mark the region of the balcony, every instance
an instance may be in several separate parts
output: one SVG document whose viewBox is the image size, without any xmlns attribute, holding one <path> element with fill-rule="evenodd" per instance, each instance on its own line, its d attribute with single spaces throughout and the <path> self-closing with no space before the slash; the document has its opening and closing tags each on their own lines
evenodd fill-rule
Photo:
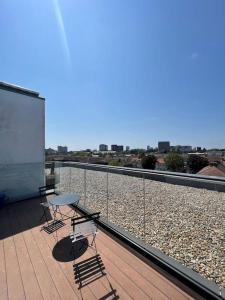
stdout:
<svg viewBox="0 0 225 300">
<path fill-rule="evenodd" d="M 77 208 L 65 206 L 63 212 L 67 214 L 75 209 L 78 214 L 100 211 L 99 230 L 97 237 L 97 252 L 86 244 L 82 247 L 77 244 L 75 250 L 75 260 L 71 252 L 71 242 L 69 238 L 69 219 L 60 229 L 47 232 L 42 229 L 44 223 L 40 221 L 42 211 L 39 197 L 15 203 L 11 203 L 0 209 L 0 299 L 167 299 L 224 299 L 224 276 L 225 272 L 224 255 L 224 216 L 225 212 L 223 208 L 225 184 L 221 178 L 211 178 L 170 173 L 76 163 L 57 163 L 46 166 L 47 180 L 55 181 L 57 193 L 72 192 L 78 193 L 81 199 Z M 51 221 L 53 217 L 49 210 L 48 217 Z"/>
<path fill-rule="evenodd" d="M 224 208 L 225 194 L 225 182 L 222 178 L 185 174 L 123 168 L 77 163 L 55 163 L 55 180 L 59 192 L 78 192 L 81 196 L 80 206 L 82 212 L 101 211 L 102 219 L 102 225 L 116 234 L 127 243 L 170 273 L 184 282 L 194 290 L 200 288 L 200 294 L 210 291 L 210 297 L 224 297 L 225 277 L 225 252 L 224 236 L 225 228 L 224 218 L 225 214 Z"/>
<path fill-rule="evenodd" d="M 68 238 L 68 223 L 55 232 L 49 233 L 41 230 L 43 224 L 39 222 L 42 211 L 39 204 L 41 199 L 36 198 L 4 206 L 0 211 L 0 232 L 1 236 L 0 245 L 0 299 L 93 299 L 190 299 L 198 295 L 189 289 L 152 263 L 145 261 L 126 245 L 104 230 L 100 230 L 97 236 L 97 256 L 94 249 L 85 246 L 81 251 L 78 245 L 75 251 L 75 261 L 70 251 L 71 244 Z M 70 208 L 66 207 L 63 212 L 67 214 Z M 49 219 L 53 218 L 49 212 Z"/>
</svg>

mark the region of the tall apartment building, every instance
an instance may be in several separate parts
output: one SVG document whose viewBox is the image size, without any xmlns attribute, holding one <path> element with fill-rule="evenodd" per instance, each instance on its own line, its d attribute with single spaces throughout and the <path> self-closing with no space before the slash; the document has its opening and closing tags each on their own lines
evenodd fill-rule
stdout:
<svg viewBox="0 0 225 300">
<path fill-rule="evenodd" d="M 3 82 L 0 82 L 0 103 L 1 107 L 0 114 L 0 139 L 1 143 L 0 150 L 0 191 L 5 193 L 9 202 L 11 202 L 33 197 L 38 195 L 38 187 L 45 185 L 45 99 L 39 96 L 39 93 L 31 90 Z"/>
<path fill-rule="evenodd" d="M 117 148 L 118 153 L 119 152 L 123 152 L 124 150 L 124 146 L 122 145 L 118 145 Z"/>
<path fill-rule="evenodd" d="M 161 153 L 166 153 L 170 151 L 170 142 L 168 141 L 159 141 L 158 144 L 158 151 Z"/>
<path fill-rule="evenodd" d="M 108 145 L 104 144 L 100 144 L 99 147 L 99 151 L 108 151 Z"/>
<path fill-rule="evenodd" d="M 111 146 L 111 151 L 122 152 L 124 148 L 123 145 L 118 145 L 114 144 L 112 145 Z"/>
<path fill-rule="evenodd" d="M 66 146 L 58 146 L 58 148 L 57 148 L 59 153 L 61 153 L 66 154 L 68 151 L 68 147 Z"/>
<path fill-rule="evenodd" d="M 111 145 L 111 151 L 117 151 L 117 146 L 118 145 L 115 144 Z"/>
</svg>

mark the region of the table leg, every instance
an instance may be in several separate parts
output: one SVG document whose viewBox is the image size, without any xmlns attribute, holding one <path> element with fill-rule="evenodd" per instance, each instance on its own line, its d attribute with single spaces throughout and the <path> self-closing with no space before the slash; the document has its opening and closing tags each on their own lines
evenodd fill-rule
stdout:
<svg viewBox="0 0 225 300">
<path fill-rule="evenodd" d="M 61 215 L 61 220 L 63 223 L 63 218 L 60 208 L 58 207 L 60 215 Z"/>
</svg>

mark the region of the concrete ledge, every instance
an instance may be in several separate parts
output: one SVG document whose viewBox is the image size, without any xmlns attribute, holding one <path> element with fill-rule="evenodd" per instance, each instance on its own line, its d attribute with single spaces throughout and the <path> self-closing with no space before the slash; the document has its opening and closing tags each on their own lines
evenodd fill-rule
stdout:
<svg viewBox="0 0 225 300">
<path fill-rule="evenodd" d="M 172 172 L 151 170 L 141 169 L 128 168 L 124 167 L 117 167 L 101 165 L 84 163 L 70 162 L 55 162 L 55 167 L 72 167 L 76 168 L 96 171 L 105 172 L 142 178 L 163 182 L 172 184 L 176 185 L 187 186 L 191 187 L 217 191 L 221 192 L 225 192 L 225 178 L 210 176 L 204 176 L 193 174 L 180 173 Z"/>
</svg>

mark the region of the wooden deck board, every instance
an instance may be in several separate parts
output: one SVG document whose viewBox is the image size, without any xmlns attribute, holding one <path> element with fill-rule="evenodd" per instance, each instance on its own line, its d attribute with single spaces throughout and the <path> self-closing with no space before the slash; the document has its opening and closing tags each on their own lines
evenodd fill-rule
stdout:
<svg viewBox="0 0 225 300">
<path fill-rule="evenodd" d="M 18 263 L 20 268 L 21 276 L 24 288 L 25 294 L 28 299 L 43 299 L 43 298 L 37 279 L 36 274 L 32 265 L 28 251 L 22 234 L 15 234 L 14 237 L 15 249 L 16 247 L 17 253 Z M 12 232 L 16 232 L 19 227 L 20 229 L 20 222 L 19 224 L 17 218 L 9 218 L 9 223 L 11 223 Z"/>
<path fill-rule="evenodd" d="M 49 300 L 56 300 L 61 299 L 59 295 L 58 291 L 54 283 L 47 267 L 39 250 L 36 242 L 33 237 L 31 230 L 26 230 L 19 234 L 22 234 L 31 259 L 34 271 L 37 277 L 38 282 L 44 299 Z M 25 213 L 27 212 L 21 212 L 18 216 L 20 220 L 21 223 L 26 224 L 26 220 Z"/>
<path fill-rule="evenodd" d="M 58 263 L 62 271 L 63 272 L 70 283 L 76 294 L 79 299 L 97 299 L 94 295 L 89 287 L 87 285 L 82 291 L 82 293 L 78 290 L 76 285 L 74 283 L 74 271 L 72 267 L 71 268 L 71 263 L 66 263 L 58 261 Z M 69 229 L 68 225 L 62 228 L 57 232 L 57 237 L 54 233 L 50 235 L 43 231 L 41 232 L 42 238 L 44 238 L 46 243 L 48 246 L 50 250 L 52 250 L 56 244 L 58 238 L 58 241 L 64 238 L 68 235 Z M 39 235 L 40 234 L 40 230 L 39 228 L 35 228 L 32 230 L 39 231 Z"/>
<path fill-rule="evenodd" d="M 104 282 L 104 278 L 99 278 L 98 282 L 93 282 L 88 285 L 84 286 L 80 292 L 80 296 L 81 298 L 92 299 L 98 299 L 106 295 L 111 291 L 107 285 L 108 284 Z M 61 267 L 65 269 L 70 281 L 72 279 L 73 285 L 74 283 L 74 273 L 72 268 L 68 264 L 62 263 L 61 262 Z M 58 231 L 58 238 L 59 240 L 63 238 L 68 235 L 69 230 L 69 226 L 65 226 Z M 56 243 L 56 238 L 52 234 L 50 238 L 45 232 L 42 236 L 45 236 L 46 240 L 47 243 L 51 242 L 51 248 L 53 248 Z M 91 251 L 87 251 L 79 258 L 74 261 L 74 264 L 79 262 L 88 258 L 92 252 Z M 78 286 L 74 285 L 74 288 L 78 291 L 77 287 Z M 71 270 L 73 274 L 73 278 L 71 275 Z M 68 213 L 66 212 L 64 211 L 64 213 Z"/>
<path fill-rule="evenodd" d="M 161 274 L 132 253 L 104 232 L 99 231 L 96 239 L 97 251 L 97 257 L 95 249 L 88 247 L 83 254 L 81 249 L 80 256 L 75 259 L 64 260 L 63 253 L 60 252 L 61 257 L 57 257 L 54 251 L 64 239 L 68 236 L 69 230 L 68 223 L 57 231 L 57 236 L 55 232 L 50 234 L 44 231 L 41 231 L 42 225 L 39 220 L 42 212 L 39 203 L 39 199 L 33 199 L 10 205 L 0 210 L 0 299 L 7 300 L 16 299 L 69 299 L 139 299 L 192 299 L 192 297 Z M 83 276 L 82 278 L 77 271 L 74 274 L 74 266 L 78 267 Z M 68 208 L 63 208 L 63 212 L 71 210 Z M 78 281 L 83 283 L 80 289 Z"/>
<path fill-rule="evenodd" d="M 130 253 L 127 256 L 127 250 L 122 246 L 116 242 L 112 239 L 110 240 L 110 244 L 108 244 L 108 236 L 106 236 L 106 234 L 102 232 L 102 233 L 103 234 L 99 235 L 99 240 L 103 242 L 109 249 L 115 253 L 118 253 L 118 249 L 120 249 L 119 256 L 119 257 L 131 267 L 138 273 L 146 280 L 151 284 L 159 289 L 164 294 L 166 290 L 166 296 L 172 299 L 179 297 L 182 293 L 185 299 L 191 299 L 191 297 L 177 287 L 167 279 L 164 277 L 158 272 L 151 268 L 145 263 L 136 257 L 134 254 Z"/>
<path fill-rule="evenodd" d="M 65 275 L 62 271 L 58 264 L 54 259 L 52 255 L 52 249 L 49 248 L 44 239 L 39 227 L 34 227 L 36 228 L 31 229 L 31 232 L 38 248 L 53 280 L 61 299 L 78 299 L 78 298 L 67 279 Z M 33 216 L 29 214 L 27 214 L 25 218 L 28 224 L 31 225 Z"/>
<path fill-rule="evenodd" d="M 156 299 L 168 299 L 166 295 L 167 294 L 164 294 L 150 282 L 148 281 L 135 270 L 120 257 L 121 253 L 120 249 L 118 248 L 116 252 L 109 249 L 103 242 L 99 240 L 97 241 L 98 249 L 98 250 L 108 262 L 108 264 L 110 260 L 110 263 L 114 264 L 114 267 L 117 268 L 119 274 L 123 274 L 127 278 L 123 280 L 129 281 L 129 291 L 134 290 L 134 294 L 131 296 L 135 297 L 135 295 L 141 295 L 142 293 L 141 299 L 154 297 Z"/>
<path fill-rule="evenodd" d="M 6 264 L 4 248 L 4 241 L 1 237 L 0 242 L 0 299 L 4 300 L 8 299 L 7 278 L 6 271 Z M 3 217 L 3 216 L 0 211 L 0 221 Z M 0 225 L 1 226 L 3 226 L 2 221 Z M 2 229 L 3 231 L 3 228 Z"/>
<path fill-rule="evenodd" d="M 7 284 L 8 294 L 9 299 L 21 300 L 25 298 L 25 293 L 22 280 L 19 264 L 17 254 L 17 250 L 14 243 L 14 237 L 12 232 L 11 231 L 9 221 L 8 209 L 5 210 L 5 215 L 1 215 L 1 227 L 5 232 L 8 236 L 8 238 L 4 240 L 5 265 L 6 267 Z"/>
</svg>

